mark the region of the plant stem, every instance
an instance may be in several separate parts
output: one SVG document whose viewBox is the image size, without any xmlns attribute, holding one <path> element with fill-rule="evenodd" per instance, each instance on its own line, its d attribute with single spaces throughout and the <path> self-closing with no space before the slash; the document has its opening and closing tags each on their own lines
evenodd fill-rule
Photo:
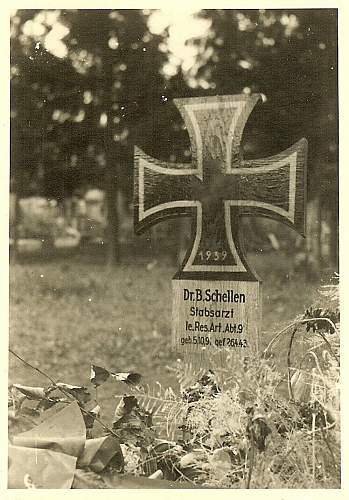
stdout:
<svg viewBox="0 0 349 500">
<path fill-rule="evenodd" d="M 291 335 L 288 349 L 287 358 L 288 378 L 288 389 L 290 401 L 294 399 L 294 396 L 291 381 L 291 373 L 290 375 L 291 367 L 291 353 L 293 341 L 298 328 L 296 325 Z"/>
<path fill-rule="evenodd" d="M 286 332 L 293 326 L 296 324 L 297 324 L 302 320 L 298 320 L 300 321 L 293 322 L 284 328 L 275 335 L 271 340 L 263 352 L 264 354 L 265 355 L 276 341 L 280 336 Z"/>
<path fill-rule="evenodd" d="M 9 347 L 9 352 L 18 359 L 24 364 L 30 368 L 36 371 L 43 376 L 49 380 L 54 385 L 56 385 L 56 382 L 47 374 L 23 359 L 24 358 L 22 358 L 10 348 Z"/>
<path fill-rule="evenodd" d="M 194 485 L 196 485 L 197 484 L 188 477 L 179 469 L 173 464 L 172 465 L 173 469 L 179 474 L 181 478 L 190 483 Z"/>
<path fill-rule="evenodd" d="M 249 468 L 248 475 L 246 483 L 246 489 L 250 489 L 250 486 L 253 468 L 254 466 L 255 451 L 254 438 L 253 433 L 251 433 L 251 444 L 249 452 Z"/>
<path fill-rule="evenodd" d="M 333 351 L 331 346 L 330 344 L 324 335 L 324 334 L 318 331 L 316 333 L 321 336 L 324 341 L 327 345 L 331 354 L 336 360 L 338 364 L 339 367 L 340 365 L 340 361 L 339 359 Z"/>
<path fill-rule="evenodd" d="M 327 438 L 324 427 L 322 425 L 321 428 L 321 433 L 324 441 L 330 453 L 333 463 L 334 468 L 336 468 L 336 462 L 334 454 L 332 449 Z"/>
<path fill-rule="evenodd" d="M 263 352 L 265 356 L 266 354 L 279 337 L 286 332 L 293 326 L 306 323 L 313 321 L 311 322 L 322 320 L 327 321 L 334 329 L 337 333 L 337 329 L 335 325 L 329 318 L 324 317 L 320 317 L 318 318 L 311 318 L 301 319 L 293 322 L 284 328 L 280 331 L 272 338 L 267 347 L 266 347 Z M 334 354 L 332 349 L 329 343 L 322 333 L 318 332 L 315 332 L 322 336 L 323 339 L 327 344 L 331 353 L 335 358 L 339 364 L 339 362 L 338 357 Z"/>
<path fill-rule="evenodd" d="M 282 468 L 287 458 L 294 450 L 298 445 L 298 442 L 297 442 L 293 445 L 292 445 L 290 449 L 286 452 L 282 458 L 281 462 L 278 467 L 278 473 L 280 474 Z"/>
<path fill-rule="evenodd" d="M 315 485 L 315 465 L 316 461 L 315 456 L 315 429 L 316 419 L 316 415 L 314 412 L 312 415 L 312 429 L 313 433 L 312 440 L 312 473 L 313 485 Z"/>
</svg>

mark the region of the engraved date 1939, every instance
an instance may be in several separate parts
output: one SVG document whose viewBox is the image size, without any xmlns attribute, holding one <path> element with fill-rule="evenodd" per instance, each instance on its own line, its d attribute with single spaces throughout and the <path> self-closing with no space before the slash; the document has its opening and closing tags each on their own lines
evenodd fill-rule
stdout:
<svg viewBox="0 0 349 500">
<path fill-rule="evenodd" d="M 211 262 L 215 261 L 216 262 L 225 260 L 227 256 L 227 252 L 225 250 L 221 251 L 217 251 L 205 250 L 207 251 L 202 251 L 198 252 L 199 258 L 200 256 L 201 261 Z"/>
</svg>

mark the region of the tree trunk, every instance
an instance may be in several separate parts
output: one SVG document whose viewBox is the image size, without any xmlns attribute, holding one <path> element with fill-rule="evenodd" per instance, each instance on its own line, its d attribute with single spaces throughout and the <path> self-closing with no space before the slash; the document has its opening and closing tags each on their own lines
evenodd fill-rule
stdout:
<svg viewBox="0 0 349 500">
<path fill-rule="evenodd" d="M 116 180 L 117 174 L 117 167 L 112 164 L 108 158 L 108 163 L 106 175 L 106 192 L 107 214 L 107 222 L 106 235 L 107 243 L 106 264 L 111 267 L 120 261 L 119 229 L 119 219 L 117 203 L 117 198 L 118 188 Z"/>
<path fill-rule="evenodd" d="M 311 279 L 319 277 L 321 269 L 322 263 L 321 233 L 321 200 L 319 194 L 316 197 L 308 202 L 307 209 L 307 227 L 306 250 L 307 263 L 306 268 L 307 278 Z"/>
<path fill-rule="evenodd" d="M 21 215 L 20 210 L 20 195 L 16 192 L 12 193 L 14 197 L 13 208 L 13 214 L 11 218 L 12 220 L 12 236 L 13 242 L 11 255 L 14 263 L 18 260 L 19 252 L 19 227 Z"/>
<path fill-rule="evenodd" d="M 13 196 L 12 201 L 10 197 L 10 220 L 12 232 L 13 245 L 11 251 L 11 260 L 14 262 L 18 261 L 19 257 L 19 229 L 22 217 L 21 209 L 20 205 L 20 201 L 23 196 L 23 184 L 24 186 L 23 175 L 19 172 L 17 170 L 16 175 L 12 175 L 12 177 L 10 180 L 10 196 Z M 12 216 L 11 213 L 11 207 L 12 209 Z M 11 166 L 12 169 L 12 163 Z"/>
<path fill-rule="evenodd" d="M 333 269 L 338 272 L 339 271 L 338 252 L 338 213 L 337 206 L 331 207 L 330 212 L 330 247 L 329 252 L 330 264 Z"/>
</svg>

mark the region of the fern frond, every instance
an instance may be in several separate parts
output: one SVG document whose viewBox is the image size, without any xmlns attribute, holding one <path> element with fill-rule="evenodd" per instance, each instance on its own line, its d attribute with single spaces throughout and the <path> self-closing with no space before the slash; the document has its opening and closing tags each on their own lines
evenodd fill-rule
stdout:
<svg viewBox="0 0 349 500">
<path fill-rule="evenodd" d="M 133 395 L 137 399 L 139 407 L 151 415 L 154 427 L 156 427 L 159 433 L 168 439 L 174 439 L 177 429 L 181 422 L 180 415 L 185 416 L 187 409 L 187 403 L 183 401 L 180 395 L 177 395 L 171 387 L 164 388 L 159 381 L 152 385 L 147 384 L 137 387 L 130 387 L 128 393 Z M 125 394 L 114 396 L 118 401 L 117 407 L 119 407 Z"/>
<path fill-rule="evenodd" d="M 154 426 L 158 427 L 160 432 L 166 430 L 166 437 L 173 439 L 180 420 L 180 416 L 185 414 L 187 405 L 182 400 L 180 396 L 176 394 L 171 387 L 165 388 L 157 381 L 155 385 L 151 386 L 147 384 L 140 389 L 133 389 L 132 391 L 136 398 L 140 407 L 151 414 L 152 416 Z"/>
<path fill-rule="evenodd" d="M 176 375 L 180 388 L 181 392 L 182 392 L 189 387 L 204 375 L 206 371 L 206 369 L 198 367 L 191 361 L 185 361 L 179 360 L 177 364 L 176 371 L 175 370 Z"/>
</svg>

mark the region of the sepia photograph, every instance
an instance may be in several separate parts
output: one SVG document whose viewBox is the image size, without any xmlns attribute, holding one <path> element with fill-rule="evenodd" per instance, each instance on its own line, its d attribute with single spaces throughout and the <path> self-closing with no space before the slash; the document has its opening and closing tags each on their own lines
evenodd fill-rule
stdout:
<svg viewBox="0 0 349 500">
<path fill-rule="evenodd" d="M 130 8 L 12 9 L 10 17 L 10 107 L 9 236 L 8 456 L 7 489 L 340 490 L 343 484 L 340 391 L 339 190 L 338 8 L 199 9 L 196 2 L 169 8 Z"/>
</svg>

